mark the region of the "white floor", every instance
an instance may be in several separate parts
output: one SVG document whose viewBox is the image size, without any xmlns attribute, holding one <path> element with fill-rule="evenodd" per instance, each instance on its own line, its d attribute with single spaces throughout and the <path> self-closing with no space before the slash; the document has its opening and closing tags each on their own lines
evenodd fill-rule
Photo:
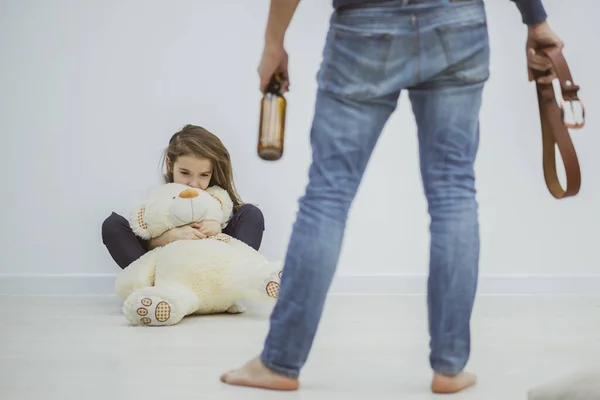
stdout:
<svg viewBox="0 0 600 400">
<path fill-rule="evenodd" d="M 430 373 L 428 369 L 425 302 L 424 297 L 364 296 L 334 296 L 330 298 L 311 356 L 301 378 L 302 386 L 299 392 L 285 394 L 224 386 L 217 379 L 221 372 L 246 360 L 258 352 L 267 329 L 268 310 L 255 309 L 238 316 L 193 317 L 176 326 L 163 328 L 128 327 L 121 315 L 118 299 L 111 297 L 28 297 L 4 296 L 0 301 L 0 400 L 129 400 L 138 397 L 142 399 L 281 399 L 403 399 L 417 400 L 439 398 L 428 393 Z M 479 297 L 475 310 L 473 328 L 473 354 L 469 369 L 479 373 L 479 385 L 469 391 L 450 398 L 456 399 L 500 400 L 525 399 L 528 388 L 552 378 L 600 363 L 600 298 L 554 297 Z"/>
</svg>

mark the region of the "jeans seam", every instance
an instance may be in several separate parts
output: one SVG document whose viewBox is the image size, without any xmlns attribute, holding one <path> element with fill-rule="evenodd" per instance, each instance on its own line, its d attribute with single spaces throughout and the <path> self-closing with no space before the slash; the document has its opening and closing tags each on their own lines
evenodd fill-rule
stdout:
<svg viewBox="0 0 600 400">
<path fill-rule="evenodd" d="M 333 63 L 332 56 L 332 48 L 334 45 L 337 38 L 337 30 L 331 29 L 330 35 L 331 36 L 327 42 L 326 47 L 324 52 L 323 67 L 323 73 L 322 80 L 324 88 L 328 88 L 330 91 L 331 83 L 331 64 Z"/>
<path fill-rule="evenodd" d="M 414 22 L 414 27 L 416 31 L 415 50 L 415 55 L 418 61 L 415 63 L 416 75 L 416 82 L 420 82 L 422 73 L 421 68 L 421 34 L 419 28 L 419 22 L 417 17 L 413 14 Z"/>
</svg>

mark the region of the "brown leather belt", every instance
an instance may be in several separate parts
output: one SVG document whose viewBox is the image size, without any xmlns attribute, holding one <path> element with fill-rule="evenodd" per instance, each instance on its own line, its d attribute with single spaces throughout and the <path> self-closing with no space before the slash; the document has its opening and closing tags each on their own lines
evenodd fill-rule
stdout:
<svg viewBox="0 0 600 400">
<path fill-rule="evenodd" d="M 536 79 L 537 94 L 541 121 L 543 149 L 543 167 L 546 184 L 549 191 L 557 200 L 577 195 L 581 185 L 581 173 L 577 155 L 568 129 L 581 129 L 585 123 L 585 111 L 582 103 L 578 97 L 579 86 L 574 83 L 569 68 L 561 50 L 555 47 L 540 49 L 540 53 L 548 57 L 552 64 L 552 68 L 557 77 L 552 84 L 544 84 L 537 82 L 537 80 L 542 74 L 534 72 L 532 78 Z M 566 173 L 566 190 L 562 187 L 557 175 L 555 149 L 555 145 L 559 149 Z M 570 113 L 572 119 L 568 118 Z"/>
</svg>

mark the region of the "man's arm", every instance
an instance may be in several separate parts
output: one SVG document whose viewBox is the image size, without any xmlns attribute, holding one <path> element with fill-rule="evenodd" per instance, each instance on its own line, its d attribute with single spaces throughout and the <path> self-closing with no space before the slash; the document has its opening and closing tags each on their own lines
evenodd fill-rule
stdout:
<svg viewBox="0 0 600 400">
<path fill-rule="evenodd" d="M 265 34 L 265 41 L 268 43 L 276 43 L 283 46 L 283 42 L 285 34 L 295 12 L 300 0 L 271 0 L 268 21 Z"/>
<path fill-rule="evenodd" d="M 260 90 L 264 92 L 272 76 L 278 71 L 282 76 L 282 92 L 286 92 L 289 88 L 288 57 L 284 47 L 284 42 L 285 34 L 295 12 L 300 0 L 271 0 L 268 20 L 265 35 L 265 45 L 259 69 L 260 83 Z"/>
<path fill-rule="evenodd" d="M 516 4 L 522 16 L 523 23 L 529 26 L 536 25 L 546 21 L 547 17 L 544 7 L 541 0 L 511 0 Z"/>
</svg>

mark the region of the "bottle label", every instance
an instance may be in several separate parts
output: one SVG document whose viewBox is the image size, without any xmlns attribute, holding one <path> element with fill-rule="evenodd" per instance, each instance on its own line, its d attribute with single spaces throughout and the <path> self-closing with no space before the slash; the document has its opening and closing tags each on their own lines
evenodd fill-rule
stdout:
<svg viewBox="0 0 600 400">
<path fill-rule="evenodd" d="M 277 97 L 273 97 L 264 105 L 262 119 L 263 122 L 261 140 L 261 144 L 266 147 L 272 146 L 277 147 L 281 147 L 281 120 L 280 105 Z"/>
</svg>

